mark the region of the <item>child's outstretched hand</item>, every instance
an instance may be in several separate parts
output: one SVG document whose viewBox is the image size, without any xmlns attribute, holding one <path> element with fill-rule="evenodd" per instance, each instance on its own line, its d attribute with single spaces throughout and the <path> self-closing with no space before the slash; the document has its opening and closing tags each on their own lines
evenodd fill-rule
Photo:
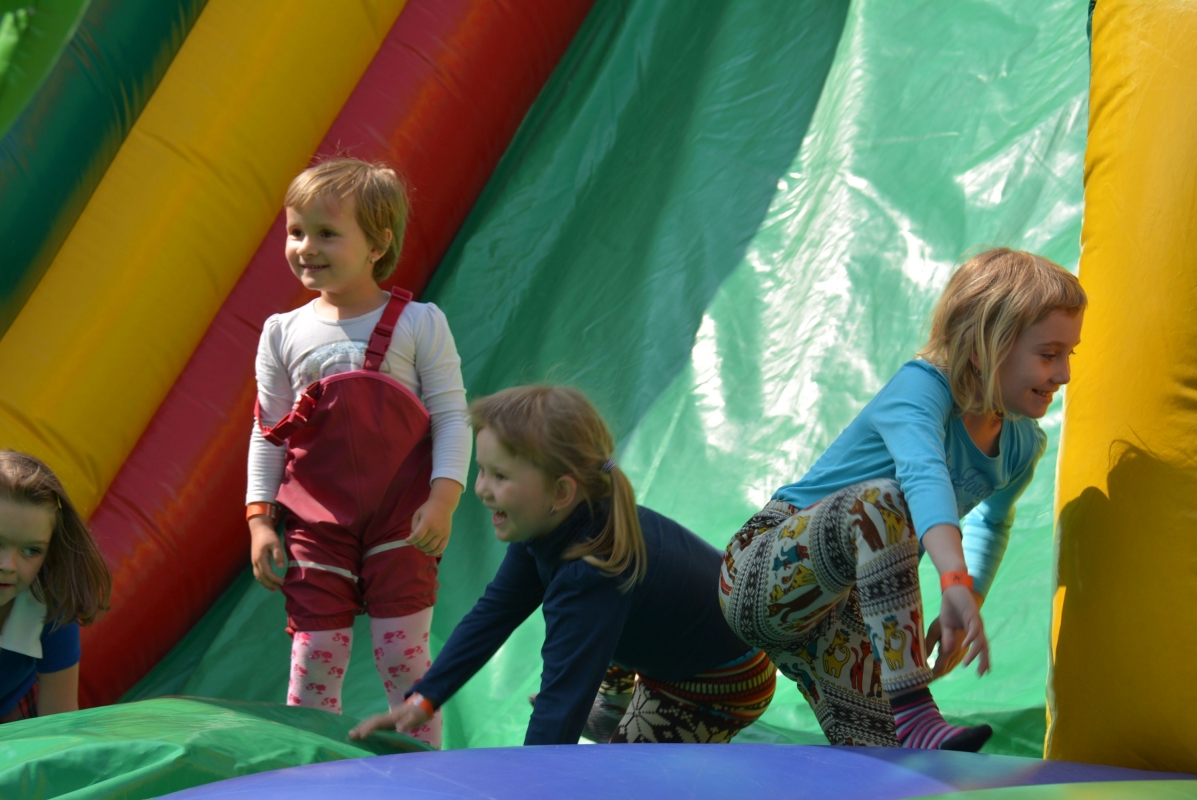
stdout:
<svg viewBox="0 0 1197 800">
<path fill-rule="evenodd" d="M 979 609 L 978 596 L 964 586 L 950 586 L 943 592 L 939 617 L 929 625 L 925 642 L 925 652 L 929 654 L 937 642 L 939 646 L 939 654 L 933 668 L 933 674 L 937 678 L 947 674 L 962 662 L 966 666 L 978 658 L 978 676 L 986 674 L 989 669 L 989 648 Z"/>
<path fill-rule="evenodd" d="M 355 740 L 360 740 L 365 738 L 375 731 L 382 729 L 395 730 L 402 732 L 409 732 L 427 722 L 429 718 L 423 709 L 416 705 L 409 705 L 405 704 L 388 713 L 375 715 L 364 720 L 350 731 L 349 738 Z"/>
<path fill-rule="evenodd" d="M 440 555 L 445 549 L 451 534 L 452 516 L 457 506 L 463 487 L 454 480 L 446 478 L 433 479 L 429 498 L 415 513 L 412 518 L 412 532 L 409 538 L 410 544 L 422 552 L 431 555 Z"/>
<path fill-rule="evenodd" d="M 251 559 L 255 578 L 263 587 L 272 592 L 278 590 L 283 585 L 283 578 L 279 576 L 273 567 L 284 570 L 285 566 L 283 548 L 280 538 L 268 518 L 263 516 L 250 519 L 249 524 L 251 539 Z"/>
</svg>

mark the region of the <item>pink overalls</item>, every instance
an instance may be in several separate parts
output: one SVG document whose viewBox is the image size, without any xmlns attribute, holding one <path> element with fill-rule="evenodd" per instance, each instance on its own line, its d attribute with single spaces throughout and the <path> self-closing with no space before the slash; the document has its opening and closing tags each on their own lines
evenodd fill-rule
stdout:
<svg viewBox="0 0 1197 800">
<path fill-rule="evenodd" d="M 351 627 L 354 616 L 364 611 L 374 618 L 406 616 L 436 604 L 438 559 L 408 546 L 412 515 L 429 497 L 432 455 L 429 414 L 415 395 L 396 380 L 379 372 L 400 315 L 412 294 L 396 287 L 367 346 L 363 368 L 326 377 L 308 387 L 291 412 L 271 428 L 262 427 L 264 437 L 275 445 L 287 444 L 285 474 L 276 500 L 284 507 L 287 570 L 283 585 L 290 632 L 329 630 Z"/>
</svg>

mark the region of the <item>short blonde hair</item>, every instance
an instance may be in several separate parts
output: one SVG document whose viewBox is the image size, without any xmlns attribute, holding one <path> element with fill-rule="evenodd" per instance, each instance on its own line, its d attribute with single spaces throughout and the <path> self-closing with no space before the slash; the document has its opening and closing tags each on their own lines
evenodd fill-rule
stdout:
<svg viewBox="0 0 1197 800">
<path fill-rule="evenodd" d="M 400 254 L 409 212 L 406 188 L 394 169 L 380 163 L 371 163 L 355 158 L 339 157 L 325 160 L 301 172 L 291 183 L 285 196 L 284 205 L 290 208 L 302 209 L 319 200 L 335 199 L 339 202 L 349 198 L 354 200 L 356 220 L 372 245 L 385 253 L 374 263 L 373 276 L 376 282 L 384 280 L 394 272 Z M 389 246 L 386 240 L 386 230 L 393 232 Z"/>
<path fill-rule="evenodd" d="M 1037 254 L 997 247 L 970 258 L 951 278 L 934 310 L 929 340 L 917 355 L 946 372 L 955 405 L 959 411 L 984 414 L 1004 413 L 997 380 L 998 369 L 1020 334 L 1058 309 L 1073 316 L 1087 308 L 1087 297 L 1077 278 L 1054 262 Z"/>
</svg>

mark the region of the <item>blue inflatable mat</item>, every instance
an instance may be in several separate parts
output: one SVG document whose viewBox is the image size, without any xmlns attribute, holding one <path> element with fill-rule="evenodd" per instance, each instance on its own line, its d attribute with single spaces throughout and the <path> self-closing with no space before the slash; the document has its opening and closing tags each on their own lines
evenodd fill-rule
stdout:
<svg viewBox="0 0 1197 800">
<path fill-rule="evenodd" d="M 173 794 L 170 798 L 278 798 L 351 796 L 353 800 L 435 798 L 439 800 L 567 797 L 576 800 L 619 797 L 672 798 L 721 798 L 751 796 L 808 797 L 867 797 L 884 800 L 1002 787 L 1087 782 L 1174 780 L 1192 776 L 1014 757 L 891 749 L 756 744 L 728 745 L 651 745 L 561 746 L 478 749 L 391 755 L 324 763 L 231 779 Z"/>
</svg>

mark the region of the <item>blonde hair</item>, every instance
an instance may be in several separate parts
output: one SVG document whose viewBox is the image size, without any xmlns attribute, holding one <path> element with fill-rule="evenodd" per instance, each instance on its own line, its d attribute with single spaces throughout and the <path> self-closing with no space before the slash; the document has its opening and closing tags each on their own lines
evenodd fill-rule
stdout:
<svg viewBox="0 0 1197 800">
<path fill-rule="evenodd" d="M 332 199 L 341 202 L 348 198 L 354 199 L 356 221 L 374 247 L 385 252 L 373 265 L 374 281 L 382 281 L 391 275 L 397 265 L 409 213 L 407 190 L 395 170 L 381 163 L 370 163 L 356 158 L 340 157 L 325 160 L 306 169 L 291 182 L 284 200 L 285 207 L 301 209 L 316 201 Z M 389 243 L 385 240 L 387 229 L 393 234 Z"/>
<path fill-rule="evenodd" d="M 1000 414 L 1005 412 L 998 386 L 997 371 L 1020 334 L 1058 309 L 1074 316 L 1086 308 L 1087 297 L 1077 278 L 1054 262 L 1036 254 L 996 247 L 969 258 L 951 278 L 934 310 L 929 340 L 917 355 L 946 372 L 955 405 L 961 413 Z"/>
<path fill-rule="evenodd" d="M 56 512 L 53 533 L 44 562 L 30 590 L 35 598 L 47 606 L 47 620 L 59 625 L 75 621 L 83 625 L 91 624 L 107 609 L 111 591 L 111 576 L 88 527 L 72 504 L 59 480 L 45 463 L 30 455 L 10 450 L 0 450 L 0 495 L 11 501 L 41 506 Z"/>
<path fill-rule="evenodd" d="M 567 387 L 536 385 L 510 388 L 476 400 L 470 406 L 471 421 L 476 431 L 486 428 L 513 454 L 535 466 L 551 481 L 563 476 L 573 477 L 584 500 L 589 504 L 610 497 L 610 512 L 602 531 L 593 539 L 571 545 L 562 555 L 566 560 L 581 559 L 613 576 L 631 572 L 620 588 L 625 591 L 641 580 L 646 572 L 646 548 L 639 521 L 634 492 L 629 480 L 618 466 L 607 466 L 614 456 L 614 441 L 599 412 L 581 392 Z"/>
</svg>

